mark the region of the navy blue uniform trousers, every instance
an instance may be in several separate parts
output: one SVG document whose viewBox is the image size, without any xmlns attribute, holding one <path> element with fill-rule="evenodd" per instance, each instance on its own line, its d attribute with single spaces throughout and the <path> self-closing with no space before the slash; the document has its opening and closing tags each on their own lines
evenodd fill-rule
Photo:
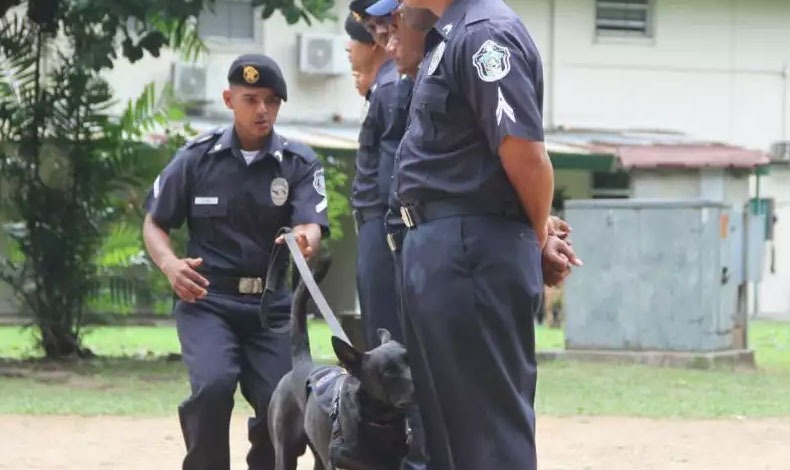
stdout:
<svg viewBox="0 0 790 470">
<path fill-rule="evenodd" d="M 427 222 L 409 230 L 404 240 L 402 283 L 407 344 L 417 400 L 424 425 L 431 470 L 476 470 L 487 469 L 536 470 L 534 401 L 537 376 L 534 349 L 534 317 L 542 294 L 542 277 L 540 251 L 535 233 L 527 222 L 483 215 L 446 217 Z"/>
<path fill-rule="evenodd" d="M 208 296 L 194 304 L 178 301 L 175 313 L 183 360 L 188 370 L 192 395 L 179 406 L 179 416 L 187 450 L 183 465 L 183 470 L 230 470 L 229 427 L 237 383 L 240 383 L 242 395 L 255 411 L 255 416 L 248 420 L 248 439 L 252 445 L 246 459 L 250 470 L 269 470 L 274 468 L 274 456 L 267 424 L 267 410 L 271 395 L 281 377 L 291 369 L 291 362 L 288 332 L 276 332 L 262 327 L 259 315 L 260 296 L 232 296 L 210 292 Z M 271 328 L 282 330 L 289 318 L 287 302 L 278 302 L 271 319 Z"/>
<path fill-rule="evenodd" d="M 427 457 L 425 445 L 425 433 L 420 414 L 416 406 L 409 410 L 407 417 L 408 424 L 411 429 L 412 435 L 412 441 L 409 448 L 409 453 L 402 463 L 401 470 L 422 470 L 428 468 L 432 468 L 427 466 Z M 401 280 L 402 265 L 401 254 L 401 246 L 397 251 L 390 251 L 394 263 L 395 288 L 398 299 L 398 320 L 404 334 L 403 341 L 399 341 L 405 345 L 409 342 L 409 336 L 411 332 L 405 324 L 405 319 L 403 314 Z M 392 233 L 405 231 L 405 227 L 399 226 L 386 226 L 385 231 Z"/>
<path fill-rule="evenodd" d="M 398 312 L 400 300 L 396 288 L 396 273 L 393 259 L 386 241 L 386 234 L 384 216 L 378 216 L 367 220 L 358 226 L 357 268 L 356 279 L 361 312 L 368 350 L 376 347 L 380 342 L 376 333 L 378 328 L 386 328 L 391 334 L 393 339 L 404 344 L 403 334 Z"/>
</svg>

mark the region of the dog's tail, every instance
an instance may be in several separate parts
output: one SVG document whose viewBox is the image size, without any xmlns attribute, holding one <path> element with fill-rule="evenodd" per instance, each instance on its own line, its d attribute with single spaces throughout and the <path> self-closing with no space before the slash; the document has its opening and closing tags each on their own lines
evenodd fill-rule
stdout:
<svg viewBox="0 0 790 470">
<path fill-rule="evenodd" d="M 294 292 L 291 310 L 291 349 L 293 368 L 295 373 L 310 369 L 313 363 L 310 348 L 310 344 L 307 323 L 307 307 L 308 301 L 311 297 L 307 289 L 303 279 L 299 276 L 299 280 Z M 317 259 L 311 271 L 317 285 L 325 277 L 331 265 L 331 256 L 327 255 Z"/>
</svg>

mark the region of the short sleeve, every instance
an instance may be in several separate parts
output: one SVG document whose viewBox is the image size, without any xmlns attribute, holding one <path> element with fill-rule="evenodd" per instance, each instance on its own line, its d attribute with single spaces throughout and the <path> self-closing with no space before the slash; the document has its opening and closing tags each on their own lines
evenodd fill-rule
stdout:
<svg viewBox="0 0 790 470">
<path fill-rule="evenodd" d="M 146 211 L 150 214 L 154 222 L 162 229 L 167 231 L 178 228 L 183 224 L 187 211 L 187 173 L 188 151 L 180 150 L 154 181 L 146 199 L 145 206 Z"/>
<path fill-rule="evenodd" d="M 488 22 L 479 25 L 463 36 L 454 65 L 459 74 L 461 92 L 469 98 L 471 106 L 487 138 L 492 154 L 497 154 L 499 147 L 506 136 L 510 135 L 533 141 L 543 141 L 542 97 L 543 93 L 542 68 L 537 50 L 523 27 L 514 21 L 501 22 Z"/>
<path fill-rule="evenodd" d="M 292 202 L 293 209 L 291 222 L 293 226 L 312 223 L 318 224 L 322 229 L 323 234 L 327 234 L 329 229 L 328 216 L 328 199 L 325 184 L 325 175 L 323 166 L 317 158 L 306 164 L 306 171 L 302 172 L 298 181 L 294 184 Z"/>
</svg>

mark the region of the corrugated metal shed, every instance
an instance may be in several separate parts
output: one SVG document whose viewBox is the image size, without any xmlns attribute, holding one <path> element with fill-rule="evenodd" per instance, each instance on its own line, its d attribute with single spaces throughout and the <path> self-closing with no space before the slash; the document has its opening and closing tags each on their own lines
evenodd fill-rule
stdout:
<svg viewBox="0 0 790 470">
<path fill-rule="evenodd" d="M 727 144 L 698 139 L 684 134 L 658 131 L 628 131 L 579 129 L 547 131 L 545 137 L 546 148 L 556 168 L 575 168 L 609 172 L 619 167 L 626 169 L 637 168 L 684 168 L 693 169 L 706 167 L 751 169 L 769 163 L 768 153 Z M 320 151 L 335 151 L 341 153 L 352 153 L 358 148 L 359 125 L 339 124 L 308 124 L 285 123 L 276 125 L 276 130 L 285 137 L 303 142 Z M 200 133 L 223 124 L 214 120 L 193 119 L 189 124 Z M 161 140 L 164 135 L 160 132 L 151 134 L 153 140 Z"/>
<path fill-rule="evenodd" d="M 724 168 L 753 168 L 769 163 L 769 155 L 765 152 L 717 142 L 698 139 L 684 134 L 653 131 L 611 131 L 589 130 L 562 130 L 547 133 L 546 141 L 558 142 L 581 147 L 595 153 L 611 154 L 616 157 L 620 166 L 626 169 L 633 168 L 703 168 L 707 167 Z"/>
</svg>

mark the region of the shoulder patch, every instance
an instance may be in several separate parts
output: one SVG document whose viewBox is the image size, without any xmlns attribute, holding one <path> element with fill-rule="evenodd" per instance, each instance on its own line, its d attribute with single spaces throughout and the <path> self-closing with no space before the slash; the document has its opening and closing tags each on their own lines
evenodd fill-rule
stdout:
<svg viewBox="0 0 790 470">
<path fill-rule="evenodd" d="M 205 133 L 200 135 L 187 143 L 185 148 L 190 149 L 202 144 L 212 141 L 216 139 L 222 135 L 223 129 L 221 128 L 216 128 Z"/>
<path fill-rule="evenodd" d="M 286 155 L 294 155 L 301 158 L 304 162 L 310 163 L 314 161 L 318 158 L 314 150 L 307 145 L 301 142 L 284 139 L 283 146 L 283 153 Z"/>
<path fill-rule="evenodd" d="M 473 56 L 472 59 L 473 64 L 476 69 L 478 77 L 483 81 L 488 82 L 495 82 L 505 77 L 510 71 L 510 52 L 508 48 L 488 39 L 481 46 Z"/>
</svg>

